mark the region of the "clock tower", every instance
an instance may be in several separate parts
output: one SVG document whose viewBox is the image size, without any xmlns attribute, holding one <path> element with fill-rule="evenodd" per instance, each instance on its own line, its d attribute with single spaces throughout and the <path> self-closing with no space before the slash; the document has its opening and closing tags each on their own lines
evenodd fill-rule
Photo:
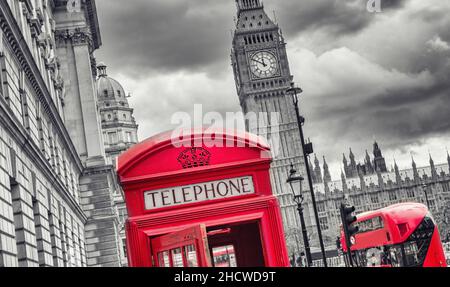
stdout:
<svg viewBox="0 0 450 287">
<path fill-rule="evenodd" d="M 260 0 L 236 0 L 238 15 L 234 34 L 231 58 L 239 101 L 244 114 L 256 113 L 259 117 L 257 125 L 246 122 L 247 130 L 266 138 L 271 145 L 274 157 L 274 161 L 271 168 L 271 174 L 272 188 L 279 200 L 281 207 L 285 229 L 300 228 L 300 224 L 290 188 L 286 182 L 291 164 L 294 164 L 295 168 L 305 179 L 302 183 L 302 189 L 305 193 L 308 189 L 305 162 L 303 155 L 293 101 L 286 92 L 294 78 L 290 72 L 285 43 L 280 29 L 277 24 L 268 17 Z"/>
</svg>

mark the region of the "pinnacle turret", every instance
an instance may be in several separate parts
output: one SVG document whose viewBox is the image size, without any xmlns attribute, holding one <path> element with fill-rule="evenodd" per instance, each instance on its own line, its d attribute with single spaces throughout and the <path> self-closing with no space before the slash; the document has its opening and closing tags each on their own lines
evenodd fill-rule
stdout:
<svg viewBox="0 0 450 287">
<path fill-rule="evenodd" d="M 314 161 L 315 165 L 314 170 L 316 181 L 316 183 L 322 183 L 323 181 L 322 174 L 320 166 L 320 163 L 316 155 L 314 155 L 315 157 Z"/>
<path fill-rule="evenodd" d="M 449 174 L 450 172 L 450 155 L 447 149 L 447 159 L 449 170 Z"/>
<path fill-rule="evenodd" d="M 323 176 L 323 180 L 325 183 L 330 182 L 332 181 L 331 176 L 328 165 L 326 161 L 325 156 L 323 158 L 324 163 L 323 164 L 324 175 Z"/>
<path fill-rule="evenodd" d="M 399 183 L 401 182 L 401 178 L 398 166 L 395 159 L 394 160 L 394 169 L 396 177 L 396 182 Z"/>
<path fill-rule="evenodd" d="M 429 153 L 429 160 L 432 176 L 433 180 L 434 179 L 438 178 L 438 174 L 435 166 L 434 161 L 431 155 L 431 153 Z"/>
</svg>

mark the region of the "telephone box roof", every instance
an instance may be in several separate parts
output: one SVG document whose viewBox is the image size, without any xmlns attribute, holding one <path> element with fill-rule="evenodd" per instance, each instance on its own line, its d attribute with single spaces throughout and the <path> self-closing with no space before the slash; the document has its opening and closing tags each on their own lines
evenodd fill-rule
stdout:
<svg viewBox="0 0 450 287">
<path fill-rule="evenodd" d="M 151 137 L 135 145 L 123 154 L 119 156 L 117 170 L 119 175 L 123 175 L 131 166 L 154 151 L 171 145 L 175 147 L 175 144 L 182 144 L 185 148 L 187 142 L 189 146 L 195 147 L 196 140 L 201 139 L 207 140 L 212 138 L 215 140 L 221 139 L 231 141 L 235 143 L 240 143 L 239 147 L 251 147 L 270 152 L 270 147 L 266 140 L 262 137 L 244 131 L 236 130 L 201 128 L 198 129 L 185 129 L 177 132 L 171 131 L 164 132 Z"/>
</svg>

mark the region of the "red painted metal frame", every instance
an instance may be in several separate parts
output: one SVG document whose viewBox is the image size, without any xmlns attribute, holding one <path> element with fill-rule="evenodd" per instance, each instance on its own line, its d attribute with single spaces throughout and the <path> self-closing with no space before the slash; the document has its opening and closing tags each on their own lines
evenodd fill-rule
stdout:
<svg viewBox="0 0 450 287">
<path fill-rule="evenodd" d="M 159 253 L 165 251 L 170 251 L 176 248 L 180 248 L 182 252 L 183 262 L 184 266 L 187 266 L 187 260 L 185 256 L 183 248 L 189 245 L 195 246 L 199 266 L 211 267 L 212 265 L 210 256 L 205 252 L 209 252 L 209 245 L 208 247 L 206 228 L 204 225 L 199 225 L 177 232 L 168 234 L 151 240 L 152 248 L 152 252 L 157 266 L 159 267 L 158 256 Z M 170 257 L 170 261 L 172 262 L 172 255 L 173 254 L 169 253 Z"/>
<path fill-rule="evenodd" d="M 183 140 L 184 144 L 196 142 L 200 139 L 204 140 L 202 147 L 210 153 L 211 157 L 208 166 L 184 169 L 176 159 L 187 147 L 174 147 L 170 132 L 155 136 L 133 147 L 119 158 L 118 163 L 119 178 L 125 194 L 125 199 L 129 216 L 126 226 L 129 266 L 152 266 L 151 254 L 153 254 L 151 243 L 152 238 L 180 231 L 189 227 L 203 224 L 208 228 L 230 224 L 253 222 L 258 222 L 260 230 L 265 262 L 266 267 L 288 267 L 289 263 L 278 201 L 272 193 L 269 171 L 272 160 L 269 147 L 261 138 L 244 132 L 228 131 L 192 131 L 189 138 Z M 145 211 L 144 192 L 146 191 L 233 178 L 252 176 L 256 194 L 186 204 Z M 212 140 L 216 143 L 233 141 L 233 147 L 210 146 Z"/>
</svg>

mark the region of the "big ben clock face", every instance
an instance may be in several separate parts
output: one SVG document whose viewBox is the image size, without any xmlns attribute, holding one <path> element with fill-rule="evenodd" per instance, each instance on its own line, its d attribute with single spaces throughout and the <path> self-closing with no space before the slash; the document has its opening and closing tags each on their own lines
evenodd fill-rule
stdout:
<svg viewBox="0 0 450 287">
<path fill-rule="evenodd" d="M 278 62 L 276 56 L 271 52 L 266 51 L 262 51 L 256 53 L 251 56 L 250 61 L 250 68 L 253 75 L 259 78 L 266 78 L 274 76 L 278 71 Z"/>
</svg>

